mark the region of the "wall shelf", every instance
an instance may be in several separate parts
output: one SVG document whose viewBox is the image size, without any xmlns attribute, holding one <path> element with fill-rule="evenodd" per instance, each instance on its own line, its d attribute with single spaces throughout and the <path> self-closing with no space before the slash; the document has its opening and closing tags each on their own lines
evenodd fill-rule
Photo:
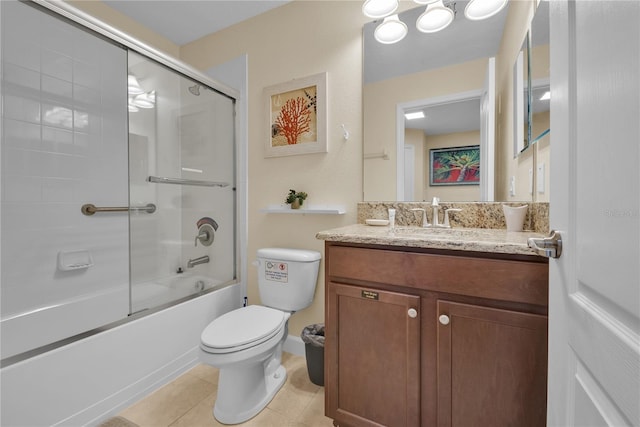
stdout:
<svg viewBox="0 0 640 427">
<path fill-rule="evenodd" d="M 265 208 L 260 209 L 260 212 L 265 213 L 288 214 L 314 214 L 337 215 L 345 214 L 346 210 L 343 206 L 335 205 L 311 205 L 307 206 L 303 205 L 303 207 L 299 209 L 291 209 L 288 204 L 280 204 L 276 205 L 270 205 Z"/>
</svg>

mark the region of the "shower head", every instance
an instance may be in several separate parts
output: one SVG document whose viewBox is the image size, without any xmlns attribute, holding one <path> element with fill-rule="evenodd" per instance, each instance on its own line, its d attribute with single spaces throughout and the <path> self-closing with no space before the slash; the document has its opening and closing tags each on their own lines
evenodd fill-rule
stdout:
<svg viewBox="0 0 640 427">
<path fill-rule="evenodd" d="M 197 96 L 201 95 L 200 94 L 200 85 L 198 84 L 196 84 L 193 86 L 188 87 L 189 92 L 194 95 Z"/>
</svg>

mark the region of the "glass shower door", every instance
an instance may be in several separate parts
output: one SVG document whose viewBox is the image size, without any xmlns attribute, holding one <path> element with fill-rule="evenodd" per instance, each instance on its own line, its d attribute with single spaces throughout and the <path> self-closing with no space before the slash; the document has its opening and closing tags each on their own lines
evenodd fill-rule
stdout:
<svg viewBox="0 0 640 427">
<path fill-rule="evenodd" d="M 234 100 L 134 52 L 129 52 L 129 154 L 130 206 L 140 207 L 155 206 L 154 215 L 146 215 L 144 210 L 130 212 L 131 289 L 131 313 L 165 305 L 232 281 L 236 278 L 235 239 L 235 107 Z"/>
<path fill-rule="evenodd" d="M 127 123 L 125 82 L 127 55 L 125 49 L 25 2 L 1 1 L 2 102 L 1 179 L 2 183 L 1 250 L 1 337 L 2 359 L 99 327 L 127 316 L 129 297 L 129 263 L 127 199 Z M 83 215 L 81 207 L 88 204 L 100 207 L 124 207 L 121 212 L 102 213 L 91 216 Z"/>
</svg>

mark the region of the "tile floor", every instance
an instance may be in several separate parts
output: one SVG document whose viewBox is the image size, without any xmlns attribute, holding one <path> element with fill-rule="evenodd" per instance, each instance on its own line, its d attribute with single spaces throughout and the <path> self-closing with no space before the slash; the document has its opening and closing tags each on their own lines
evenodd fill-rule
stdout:
<svg viewBox="0 0 640 427">
<path fill-rule="evenodd" d="M 222 426 L 211 414 L 217 393 L 218 369 L 205 365 L 198 365 L 170 383 L 121 412 L 119 416 L 141 427 L 177 427 Z M 276 426 L 305 427 L 333 427 L 331 419 L 324 416 L 324 388 L 311 383 L 308 376 L 305 357 L 283 353 L 283 364 L 286 368 L 288 376 L 285 384 L 265 409 L 254 418 L 240 425 L 264 427 Z"/>
</svg>

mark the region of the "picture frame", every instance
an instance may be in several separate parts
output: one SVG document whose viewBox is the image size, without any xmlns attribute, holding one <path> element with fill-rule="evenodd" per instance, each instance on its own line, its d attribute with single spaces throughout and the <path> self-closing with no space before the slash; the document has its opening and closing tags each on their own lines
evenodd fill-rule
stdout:
<svg viewBox="0 0 640 427">
<path fill-rule="evenodd" d="M 327 72 L 313 75 L 264 88 L 264 100 L 267 113 L 267 124 L 264 157 L 275 157 L 328 152 L 327 139 Z"/>
<path fill-rule="evenodd" d="M 471 145 L 473 146 L 450 147 L 444 148 L 430 149 L 429 170 L 429 186 L 435 186 L 468 185 L 480 185 L 480 145 Z"/>
</svg>

